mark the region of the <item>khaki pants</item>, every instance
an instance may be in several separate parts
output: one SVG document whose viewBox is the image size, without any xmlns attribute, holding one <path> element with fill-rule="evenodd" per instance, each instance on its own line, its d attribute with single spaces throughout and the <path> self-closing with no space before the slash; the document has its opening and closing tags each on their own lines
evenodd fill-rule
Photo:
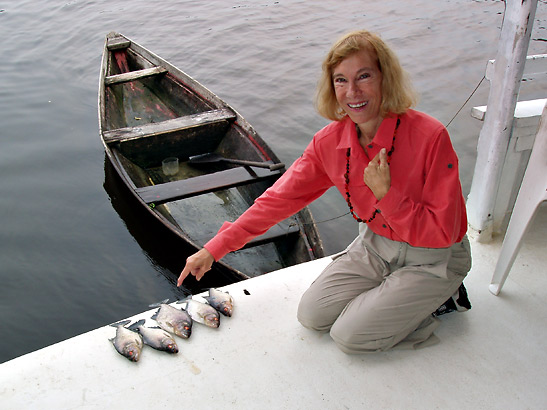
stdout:
<svg viewBox="0 0 547 410">
<path fill-rule="evenodd" d="M 332 338 L 342 351 L 349 353 L 361 353 L 387 350 L 393 348 L 421 348 L 435 343 L 439 340 L 433 333 L 441 321 L 430 314 L 456 292 L 471 267 L 471 253 L 467 238 L 449 248 L 438 249 L 413 247 L 405 243 L 393 241 L 376 234 L 365 227 L 356 240 L 325 269 L 304 294 L 298 307 L 298 319 L 305 327 L 320 331 L 329 331 Z"/>
</svg>

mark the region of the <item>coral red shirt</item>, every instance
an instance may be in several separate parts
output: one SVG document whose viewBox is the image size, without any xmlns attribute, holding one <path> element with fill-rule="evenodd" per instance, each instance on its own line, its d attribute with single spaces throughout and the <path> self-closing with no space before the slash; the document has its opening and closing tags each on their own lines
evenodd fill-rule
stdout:
<svg viewBox="0 0 547 410">
<path fill-rule="evenodd" d="M 351 148 L 349 190 L 354 211 L 363 221 L 371 218 L 375 210 L 379 211 L 368 225 L 374 232 L 389 239 L 408 243 L 418 247 L 444 248 L 462 240 L 467 230 L 467 219 L 464 199 L 459 178 L 458 160 L 445 127 L 432 117 L 414 110 L 410 110 L 399 116 L 400 124 L 393 140 L 397 117 L 391 116 L 384 119 L 371 144 L 367 146 L 368 156 L 359 143 L 355 125 L 348 117 L 331 123 L 317 133 L 300 158 L 240 217 L 233 223 L 225 222 L 216 236 L 204 245 L 217 261 L 229 252 L 240 248 L 253 238 L 266 232 L 270 227 L 292 215 L 319 197 L 330 187 L 335 186 L 346 199 L 344 174 L 347 166 L 346 151 Z M 364 168 L 381 149 L 393 150 L 390 160 L 391 186 L 387 194 L 378 202 L 363 180 Z"/>
</svg>

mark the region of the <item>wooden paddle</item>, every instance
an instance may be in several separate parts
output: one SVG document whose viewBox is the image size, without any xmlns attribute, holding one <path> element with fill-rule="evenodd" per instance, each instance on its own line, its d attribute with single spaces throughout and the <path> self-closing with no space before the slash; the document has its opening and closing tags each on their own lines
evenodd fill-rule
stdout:
<svg viewBox="0 0 547 410">
<path fill-rule="evenodd" d="M 268 168 L 271 172 L 285 167 L 284 163 L 271 164 L 264 162 L 258 162 L 243 160 L 236 159 L 226 158 L 219 154 L 215 153 L 207 153 L 190 157 L 188 163 L 191 164 L 203 164 L 219 162 L 225 162 L 242 165 L 259 167 L 262 168 Z"/>
</svg>

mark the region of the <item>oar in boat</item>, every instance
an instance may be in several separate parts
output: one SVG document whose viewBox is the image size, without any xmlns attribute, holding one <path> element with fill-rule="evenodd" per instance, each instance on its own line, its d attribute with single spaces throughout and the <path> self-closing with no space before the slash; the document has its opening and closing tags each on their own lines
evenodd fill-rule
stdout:
<svg viewBox="0 0 547 410">
<path fill-rule="evenodd" d="M 264 168 L 268 168 L 271 172 L 285 167 L 285 164 L 281 163 L 271 164 L 263 162 L 259 162 L 243 160 L 227 158 L 219 154 L 215 153 L 207 153 L 190 157 L 188 163 L 191 164 L 203 164 L 219 162 L 225 162 L 242 165 L 248 166 L 252 166 Z"/>
</svg>

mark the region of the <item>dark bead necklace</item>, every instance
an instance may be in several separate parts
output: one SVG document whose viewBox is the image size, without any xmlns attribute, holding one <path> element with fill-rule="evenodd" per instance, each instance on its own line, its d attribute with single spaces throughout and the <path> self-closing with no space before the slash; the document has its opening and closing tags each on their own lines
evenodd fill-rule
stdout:
<svg viewBox="0 0 547 410">
<path fill-rule="evenodd" d="M 365 220 L 358 217 L 353 210 L 353 206 L 350 199 L 349 187 L 350 177 L 349 179 L 351 147 L 346 150 L 346 172 L 344 176 L 345 182 L 346 201 L 349 207 L 351 214 L 356 221 L 362 223 L 360 222 L 370 223 L 376 216 L 376 214 L 380 212 L 378 209 L 375 209 L 371 217 Z M 393 134 L 392 145 L 390 150 L 387 154 L 387 160 L 388 164 L 390 163 L 392 154 L 393 154 L 395 147 L 395 140 L 396 136 L 400 123 L 400 118 L 397 118 L 396 126 Z"/>
</svg>

